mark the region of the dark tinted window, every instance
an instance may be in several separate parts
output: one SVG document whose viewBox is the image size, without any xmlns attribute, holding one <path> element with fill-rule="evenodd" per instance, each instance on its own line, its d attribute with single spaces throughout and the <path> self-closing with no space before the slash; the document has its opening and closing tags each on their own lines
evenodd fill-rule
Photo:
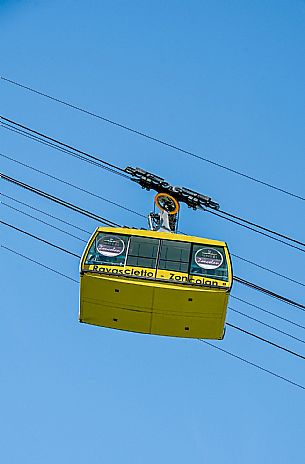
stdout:
<svg viewBox="0 0 305 464">
<path fill-rule="evenodd" d="M 160 269 L 169 270 L 188 273 L 190 253 L 191 245 L 188 243 L 175 241 L 165 240 L 161 240 L 161 244 L 160 251 L 158 267 Z"/>
<path fill-rule="evenodd" d="M 223 247 L 204 245 L 200 245 L 194 244 L 193 246 L 190 267 L 190 274 L 196 275 L 200 275 L 204 276 L 208 278 L 212 278 L 228 281 L 228 271 L 226 259 L 225 254 Z"/>
<path fill-rule="evenodd" d="M 86 264 L 99 264 L 118 265 L 123 266 L 125 263 L 126 254 L 128 242 L 129 237 L 125 235 L 119 235 L 108 233 L 99 233 L 91 246 L 86 260 Z"/>
<path fill-rule="evenodd" d="M 149 238 L 143 237 L 131 236 L 130 241 L 127 260 L 127 266 L 135 266 L 152 268 L 156 268 L 156 261 L 159 243 L 159 239 Z"/>
</svg>

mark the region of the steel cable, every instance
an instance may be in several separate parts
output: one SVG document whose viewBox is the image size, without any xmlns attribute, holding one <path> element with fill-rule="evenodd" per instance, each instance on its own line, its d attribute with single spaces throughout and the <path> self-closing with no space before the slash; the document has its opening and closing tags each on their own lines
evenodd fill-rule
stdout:
<svg viewBox="0 0 305 464">
<path fill-rule="evenodd" d="M 216 349 L 247 364 L 260 370 L 273 376 L 294 386 L 303 390 L 305 390 L 305 386 L 304 386 L 293 381 L 270 370 L 265 368 L 242 357 L 222 348 L 215 345 L 202 339 L 197 340 Z M 70 280 L 75 283 L 79 282 L 77 280 L 58 271 L 35 260 L 13 250 L 8 247 L 1 245 L 1 249 L 2 248 L 6 250 L 15 255 L 16 255 L 36 264 L 45 269 Z"/>
<path fill-rule="evenodd" d="M 7 78 L 4 76 L 0 76 L 1 80 L 14 85 L 51 100 L 91 116 L 135 134 L 177 151 L 215 166 L 249 180 L 300 200 L 305 201 L 304 197 L 272 184 L 244 173 L 202 156 L 194 152 L 187 150 L 144 132 L 133 128 L 106 117 L 90 111 L 68 102 L 50 95 L 46 93 Z"/>
</svg>

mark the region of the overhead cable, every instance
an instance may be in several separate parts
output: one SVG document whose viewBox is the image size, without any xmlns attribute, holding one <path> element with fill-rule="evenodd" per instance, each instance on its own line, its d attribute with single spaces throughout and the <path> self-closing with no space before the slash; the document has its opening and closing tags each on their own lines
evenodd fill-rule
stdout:
<svg viewBox="0 0 305 464">
<path fill-rule="evenodd" d="M 277 236 L 303 246 L 305 247 L 305 243 L 298 240 L 292 238 L 288 236 L 275 231 L 250 221 L 243 218 L 219 209 L 218 211 L 223 214 L 229 217 L 245 223 L 249 225 L 253 226 L 261 230 L 263 230 Z"/>
<path fill-rule="evenodd" d="M 255 231 L 254 232 L 267 237 L 271 239 L 281 243 L 285 245 L 298 250 L 305 253 L 305 249 L 294 245 L 283 240 L 273 236 L 260 230 L 258 230 L 246 224 L 241 223 L 235 220 L 220 214 L 217 212 L 213 210 L 205 209 L 205 211 L 212 214 L 224 219 L 228 221 L 236 224 L 249 230 Z M 293 239 L 291 239 L 292 242 L 296 241 Z"/>
<path fill-rule="evenodd" d="M 48 199 L 54 202 L 72 210 L 104 224 L 112 227 L 115 226 L 120 227 L 118 224 L 94 213 L 92 213 L 79 207 L 47 193 L 43 191 L 33 187 L 18 180 L 4 174 L 0 172 L 0 178 L 16 185 L 24 189 L 31 191 L 31 192 Z"/>
<path fill-rule="evenodd" d="M 270 315 L 277 318 L 281 320 L 297 327 L 305 330 L 305 325 L 302 325 L 293 321 L 268 310 L 250 302 L 241 298 L 237 297 L 234 295 L 230 294 L 230 299 L 234 299 L 241 302 L 246 304 L 260 311 Z"/>
<path fill-rule="evenodd" d="M 141 217 L 145 218 L 146 216 L 136 211 L 126 207 L 106 198 L 95 194 L 89 191 L 57 177 L 50 174 L 46 172 L 33 167 L 25 163 L 19 161 L 7 155 L 0 153 L 0 156 L 11 161 L 15 163 L 23 166 L 29 169 L 44 175 L 57 181 L 70 186 L 78 190 L 116 206 L 129 212 L 131 212 Z M 292 282 L 305 287 L 305 284 L 298 281 L 282 274 L 276 272 L 272 270 L 240 256 L 233 253 L 230 254 L 239 259 L 249 263 L 257 267 L 279 276 Z"/>
<path fill-rule="evenodd" d="M 305 360 L 305 356 L 302 355 L 298 353 L 280 345 L 273 342 L 257 335 L 242 328 L 234 325 L 230 323 L 226 322 L 226 325 L 246 334 L 266 343 L 270 345 L 286 352 L 292 355 L 302 359 Z"/>
<path fill-rule="evenodd" d="M 38 265 L 50 271 L 68 279 L 76 283 L 79 281 L 61 272 L 43 264 L 42 263 L 35 260 L 16 251 L 15 249 L 13 250 L 10 248 L 1 244 L 0 247 L 12 253 Z"/>
<path fill-rule="evenodd" d="M 37 240 L 47 244 L 57 249 L 75 257 L 79 259 L 82 257 L 74 253 L 51 242 L 41 238 L 26 231 L 3 221 L 0 221 L 0 223 L 6 226 L 14 229 Z M 305 357 L 286 348 L 276 344 L 257 335 L 249 332 L 239 327 L 233 325 L 229 323 L 225 323 L 229 326 L 236 329 L 255 337 L 280 349 L 288 352 L 294 355 L 305 359 Z M 269 326 L 269 327 L 293 338 L 299 341 L 303 341 L 291 335 L 279 330 L 273 326 Z M 257 320 L 256 321 L 262 324 L 267 325 L 261 321 Z M 234 312 L 239 312 L 238 310 Z M 241 314 L 246 315 L 240 312 Z"/>
<path fill-rule="evenodd" d="M 18 212 L 30 218 L 43 224 L 47 225 L 52 228 L 63 233 L 80 241 L 84 243 L 87 243 L 87 240 L 85 240 L 73 234 L 51 224 L 46 221 L 43 221 L 43 220 L 29 214 L 4 202 L 1 202 L 2 205 L 8 208 Z"/>
<path fill-rule="evenodd" d="M 3 202 L 1 202 L 3 205 L 13 209 L 18 212 L 22 213 L 31 218 L 56 229 L 81 241 L 86 242 L 86 241 L 77 236 L 76 236 L 65 231 L 64 230 L 54 226 L 48 222 L 40 220 L 38 218 L 28 214 L 23 211 L 13 207 Z M 229 307 L 231 310 L 270 328 L 281 333 L 299 341 L 303 342 L 304 341 L 288 333 L 276 328 L 246 314 L 231 307 Z M 262 311 L 272 315 L 280 319 L 302 328 L 305 329 L 305 327 L 291 321 L 256 305 L 251 304 L 247 301 L 231 295 L 231 298 L 235 299 L 258 309 Z M 24 205 L 29 207 L 31 206 L 27 204 L 14 199 L 14 198 L 4 195 L 4 196 Z M 74 226 L 69 222 L 65 221 L 65 225 L 66 224 L 70 226 Z M 60 219 L 52 215 L 48 215 L 55 219 L 60 220 Z M 43 214 L 43 210 L 38 210 L 34 208 L 37 212 L 38 211 Z"/>
<path fill-rule="evenodd" d="M 254 266 L 285 279 L 289 281 L 299 285 L 305 287 L 305 284 L 301 282 L 291 278 L 283 274 L 277 272 L 271 269 L 266 267 L 259 264 L 234 253 L 230 252 L 230 255 L 238 259 L 248 263 Z"/>
<path fill-rule="evenodd" d="M 215 345 L 202 339 L 197 339 L 201 342 L 204 343 L 209 346 L 230 356 L 240 360 L 241 361 L 256 368 L 282 380 L 299 388 L 303 390 L 305 390 L 305 386 L 304 386 L 282 376 L 253 362 L 248 360 L 225 349 Z"/>
<path fill-rule="evenodd" d="M 17 160 L 14 158 L 4 154 L 0 152 L 0 156 L 13 162 L 45 176 L 76 189 L 96 198 L 118 207 L 119 208 L 127 211 L 137 215 L 141 217 L 146 218 L 146 216 L 136 211 L 115 202 L 109 199 L 96 194 L 78 186 L 70 182 L 68 182 L 53 175 L 22 162 Z"/>
<path fill-rule="evenodd" d="M 40 143 L 44 145 L 54 149 L 60 152 L 70 155 L 75 158 L 83 161 L 96 167 L 101 168 L 107 171 L 121 176 L 126 178 L 127 176 L 118 171 L 95 161 L 79 154 L 71 150 L 67 149 L 43 139 L 43 138 L 35 136 L 32 134 L 27 133 L 27 132 L 9 125 L 0 121 L 0 127 L 4 128 L 10 131 L 29 139 Z"/>
<path fill-rule="evenodd" d="M 28 204 L 28 203 L 23 202 L 1 192 L 0 195 L 2 197 L 4 197 L 33 210 L 53 219 L 54 219 L 64 224 L 74 228 L 80 231 L 90 235 L 92 233 L 87 230 L 75 225 L 70 222 L 64 220 L 52 214 L 46 212 L 38 208 L 33 207 L 33 206 Z"/>
<path fill-rule="evenodd" d="M 260 320 L 233 308 L 229 306 L 228 305 L 228 309 L 233 312 L 249 319 L 262 325 L 275 331 L 291 338 L 299 342 L 304 343 L 305 343 L 305 340 L 299 338 L 294 336 L 295 335 L 289 334 L 289 333 L 275 327 Z"/>
<path fill-rule="evenodd" d="M 249 180 L 292 197 L 304 201 L 305 198 L 300 195 L 294 193 L 270 183 L 254 177 L 229 167 L 229 166 L 219 163 L 189 150 L 184 149 L 178 146 L 144 132 L 121 123 L 78 106 L 40 91 L 32 87 L 27 86 L 16 81 L 7 78 L 1 75 L 2 80 L 9 83 L 54 101 L 103 121 L 140 136 L 187 155 L 205 162 Z"/>
<path fill-rule="evenodd" d="M 305 356 L 302 355 L 285 347 L 284 347 L 264 338 L 257 335 L 242 328 L 227 322 L 226 325 L 242 332 L 248 335 L 256 338 L 260 340 L 286 352 L 290 354 L 305 360 Z M 41 238 L 26 231 L 3 221 L 0 221 L 0 223 L 6 226 L 14 229 L 37 240 L 49 245 L 50 246 L 75 257 L 79 259 L 82 257 L 74 253 L 51 242 Z"/>
<path fill-rule="evenodd" d="M 305 386 L 292 381 L 276 373 L 250 361 L 235 354 L 229 351 L 214 345 L 211 343 L 201 339 L 198 339 L 199 341 L 204 343 L 229 355 L 246 363 L 251 366 L 256 368 L 277 378 L 297 387 L 301 389 L 305 390 Z M 38 265 L 45 269 L 57 274 L 70 280 L 78 284 L 77 280 L 52 268 L 41 263 L 11 249 L 3 245 L 0 246 L 10 252 Z"/>
<path fill-rule="evenodd" d="M 233 276 L 233 280 L 241 284 L 249 287 L 255 290 L 263 293 L 273 298 L 275 298 L 287 304 L 291 305 L 300 309 L 305 312 L 305 305 L 302 304 L 271 291 L 254 283 L 241 278 L 237 276 Z"/>
<path fill-rule="evenodd" d="M 36 238 L 35 239 L 51 246 L 61 251 L 73 256 L 77 258 L 80 258 L 80 256 L 66 249 L 52 243 L 39 237 L 28 232 L 15 226 L 4 221 L 0 220 L 0 224 L 2 224 L 19 232 L 29 236 L 32 238 Z"/>
<path fill-rule="evenodd" d="M 104 165 L 113 169 L 121 173 L 122 176 L 129 179 L 129 176 L 125 173 L 124 169 L 121 168 L 115 165 L 84 151 L 76 148 L 56 139 L 49 136 L 43 133 L 37 131 L 0 115 L 1 121 L 5 121 L 16 126 L 21 129 L 28 131 L 53 143 L 59 144 L 67 149 L 72 150 L 94 161 Z"/>
<path fill-rule="evenodd" d="M 222 210 L 216 211 L 205 208 L 203 209 L 221 218 L 253 231 L 262 235 L 270 238 L 300 251 L 305 252 L 305 248 L 301 248 L 289 243 L 281 239 L 283 238 L 289 242 L 295 243 L 305 247 L 305 243 L 255 223 Z M 4 117 L 5 116 L 0 116 L 0 121 L 9 121 L 9 123 L 14 125 L 18 128 L 17 133 L 21 132 L 25 136 L 25 131 L 29 131 L 31 133 L 37 134 L 41 137 L 43 137 L 47 140 L 50 140 L 64 147 L 64 150 L 60 149 L 60 151 L 68 152 L 74 156 L 75 152 L 85 154 L 95 158 L 95 157 L 85 152 L 46 135 L 17 122 Z M 125 172 L 125 177 L 129 179 L 131 178 L 126 175 L 126 171 L 118 166 L 111 164 L 112 168 L 110 169 L 116 168 L 121 175 L 123 173 L 119 171 Z M 8 124 L 2 122 L 3 127 L 10 128 Z M 36 137 L 30 137 L 37 141 L 42 141 Z M 53 148 L 60 148 L 53 144 L 52 145 Z M 101 163 L 105 161 L 99 159 Z M 67 151 L 66 146 L 70 149 Z M 19 128 L 25 129 L 23 131 Z M 70 151 L 74 149 L 74 152 Z"/>
<path fill-rule="evenodd" d="M 110 226 L 123 227 L 118 224 L 108 220 L 102 217 L 74 205 L 44 192 L 20 181 L 4 174 L 0 172 L 0 176 L 5 180 L 39 195 L 64 206 L 74 211 L 84 215 L 90 218 L 104 223 Z M 288 304 L 298 308 L 304 311 L 305 309 L 305 305 L 301 304 L 276 293 L 269 290 L 265 288 L 261 287 L 254 283 L 248 281 L 235 275 L 234 280 L 243 285 L 250 287 L 255 290 L 259 291 L 269 296 L 280 300 Z"/>
</svg>

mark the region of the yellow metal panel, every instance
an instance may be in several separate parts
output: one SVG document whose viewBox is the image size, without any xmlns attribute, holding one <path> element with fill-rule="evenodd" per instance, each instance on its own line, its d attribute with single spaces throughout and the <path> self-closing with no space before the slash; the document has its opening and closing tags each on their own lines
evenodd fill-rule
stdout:
<svg viewBox="0 0 305 464">
<path fill-rule="evenodd" d="M 99 275 L 86 274 L 81 276 L 80 320 L 86 323 L 136 332 L 183 337 L 221 339 L 223 334 L 226 308 L 228 297 L 226 290 L 207 289 L 188 287 L 184 288 L 175 284 L 144 281 Z"/>
<path fill-rule="evenodd" d="M 223 335 L 228 295 L 226 291 L 210 289 L 183 288 L 176 286 L 173 288 L 159 286 L 155 288 L 151 333 L 183 337 L 200 338 L 221 339 Z"/>
<path fill-rule="evenodd" d="M 124 280 L 102 276 L 82 275 L 81 281 L 80 321 L 86 323 L 136 332 L 150 333 L 153 291 L 153 286 L 138 285 L 136 286 L 126 284 Z"/>
</svg>

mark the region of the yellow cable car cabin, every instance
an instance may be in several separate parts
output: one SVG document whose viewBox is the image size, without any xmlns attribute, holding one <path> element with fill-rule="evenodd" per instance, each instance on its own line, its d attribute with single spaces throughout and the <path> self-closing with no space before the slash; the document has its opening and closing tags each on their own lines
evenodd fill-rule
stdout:
<svg viewBox="0 0 305 464">
<path fill-rule="evenodd" d="M 141 333 L 181 337 L 213 339 L 223 339 L 224 329 L 228 300 L 232 282 L 232 270 L 229 252 L 225 242 L 161 231 L 128 228 L 98 227 L 91 237 L 81 259 L 80 274 L 80 321 L 89 324 Z"/>
</svg>

